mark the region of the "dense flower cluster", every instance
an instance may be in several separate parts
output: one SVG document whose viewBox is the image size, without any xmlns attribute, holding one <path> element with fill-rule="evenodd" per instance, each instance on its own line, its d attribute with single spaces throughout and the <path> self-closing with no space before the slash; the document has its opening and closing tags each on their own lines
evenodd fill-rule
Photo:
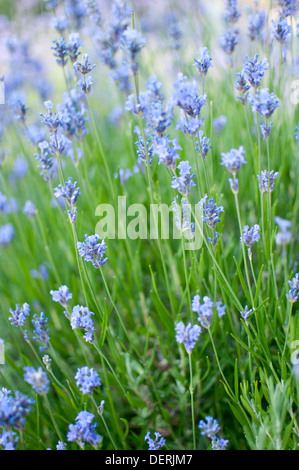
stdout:
<svg viewBox="0 0 299 470">
<path fill-rule="evenodd" d="M 41 312 L 39 318 L 37 314 L 33 315 L 32 323 L 34 327 L 34 334 L 33 339 L 37 340 L 43 343 L 44 345 L 39 347 L 40 351 L 42 351 L 47 348 L 48 348 L 50 339 L 50 334 L 49 336 L 50 331 L 47 327 L 47 324 L 49 320 L 49 318 L 47 318 L 43 312 Z"/>
<path fill-rule="evenodd" d="M 92 394 L 93 390 L 99 386 L 101 385 L 101 381 L 99 377 L 97 372 L 92 368 L 88 368 L 86 365 L 85 367 L 79 368 L 75 376 L 76 384 L 80 391 L 84 394 Z"/>
<path fill-rule="evenodd" d="M 0 80 L 0 117 L 0 213 L 1 307 L 9 320 L 0 333 L 0 366 L 7 360 L 8 373 L 0 376 L 11 389 L 16 377 L 36 402 L 17 390 L 0 389 L 0 448 L 6 450 L 26 449 L 30 446 L 50 450 L 137 448 L 138 444 L 153 452 L 167 446 L 164 435 L 174 438 L 168 447 L 189 447 L 192 435 L 194 450 L 208 439 L 209 450 L 224 450 L 230 445 L 254 448 L 296 448 L 298 439 L 293 410 L 299 367 L 287 351 L 295 332 L 295 304 L 299 299 L 299 276 L 296 258 L 297 223 L 296 214 L 299 126 L 287 104 L 288 90 L 292 90 L 291 102 L 297 99 L 294 76 L 298 70 L 295 45 L 299 0 L 275 0 L 267 11 L 259 0 L 246 8 L 236 0 L 222 1 L 220 16 L 208 2 L 193 2 L 192 12 L 185 15 L 183 2 L 146 2 L 133 8 L 128 0 L 43 0 L 41 16 L 34 7 L 34 30 L 44 37 L 33 42 L 26 23 L 29 5 L 19 5 L 12 16 L 0 15 L 5 76 Z M 144 243 L 139 229 L 139 240 L 113 241 L 109 247 L 109 267 L 106 256 L 109 228 L 103 236 L 101 224 L 92 232 L 95 202 L 116 201 L 121 196 L 150 209 L 159 204 L 160 216 L 168 202 L 173 224 L 166 242 L 163 229 Z M 210 414 L 214 408 L 224 415 L 230 441 L 221 437 L 220 424 Z M 47 40 L 51 54 L 49 68 L 34 54 Z M 121 215 L 130 216 L 120 206 L 114 221 L 120 240 Z M 212 30 L 220 20 L 223 30 L 215 37 Z M 283 411 L 279 420 L 272 418 L 274 407 Z M 277 130 L 272 115 L 281 107 Z M 243 426 L 245 417 L 254 416 L 252 426 Z M 89 53 L 84 52 L 84 36 L 88 35 Z M 97 418 L 106 435 L 97 434 Z M 141 229 L 139 216 L 130 226 Z M 18 298 L 27 298 L 30 303 L 16 304 Z M 245 384 L 263 383 L 262 390 Z M 269 348 L 280 352 L 269 359 Z M 223 166 L 229 174 L 230 193 Z M 254 226 L 243 225 L 245 220 L 253 220 Z M 230 423 L 229 410 L 237 423 Z M 202 418 L 196 427 L 196 413 Z M 88 262 L 97 270 L 88 271 Z M 150 425 L 157 430 L 151 437 Z M 228 394 L 231 407 L 225 406 Z M 179 436 L 173 432 L 187 429 Z"/>
<path fill-rule="evenodd" d="M 194 58 L 194 65 L 197 69 L 201 77 L 202 76 L 206 76 L 210 67 L 213 67 L 212 62 L 212 58 L 210 57 L 208 48 L 205 47 L 200 49 L 198 53 L 199 57 L 198 59 Z"/>
<path fill-rule="evenodd" d="M 54 195 L 56 198 L 63 197 L 70 208 L 67 213 L 70 221 L 73 225 L 75 223 L 77 215 L 77 209 L 76 205 L 78 198 L 81 193 L 76 181 L 73 184 L 71 176 L 68 180 L 62 187 L 61 183 L 57 188 L 54 189 Z"/>
<path fill-rule="evenodd" d="M 275 219 L 274 219 L 279 228 L 279 230 L 276 235 L 276 242 L 277 244 L 282 246 L 286 245 L 291 242 L 292 238 L 292 233 L 290 230 L 292 226 L 292 225 L 291 221 L 282 218 L 276 215 Z"/>
<path fill-rule="evenodd" d="M 103 240 L 99 242 L 100 239 L 98 235 L 94 235 L 88 236 L 86 233 L 84 242 L 77 242 L 77 248 L 80 256 L 84 258 L 84 260 L 88 262 L 92 262 L 93 266 L 97 268 L 103 267 L 106 263 L 108 259 L 104 257 L 106 248 L 107 248 L 105 241 Z"/>
<path fill-rule="evenodd" d="M 287 296 L 288 300 L 292 303 L 295 303 L 299 298 L 299 273 L 297 273 L 294 278 L 290 281 L 288 281 L 290 288 L 289 293 L 288 291 Z"/>
<path fill-rule="evenodd" d="M 97 424 L 92 422 L 95 418 L 93 414 L 87 411 L 81 411 L 76 418 L 76 424 L 69 424 L 69 431 L 67 437 L 68 442 L 76 441 L 83 450 L 86 442 L 94 447 L 96 447 L 102 442 L 102 437 L 95 431 Z"/>
<path fill-rule="evenodd" d="M 83 337 L 87 343 L 94 343 L 94 333 L 93 333 L 95 329 L 93 321 L 91 316 L 95 314 L 86 307 L 78 305 L 73 308 L 73 309 L 70 315 L 70 323 L 73 330 L 77 329 L 81 329 L 85 331 Z"/>
<path fill-rule="evenodd" d="M 217 301 L 214 306 L 214 303 L 207 295 L 202 298 L 203 303 L 200 302 L 201 299 L 199 295 L 195 295 L 192 300 L 192 311 L 198 314 L 198 320 L 203 328 L 210 328 L 214 312 L 214 307 L 216 308 L 219 319 L 220 318 L 225 315 L 226 306 L 221 304 L 223 303 Z"/>
<path fill-rule="evenodd" d="M 201 199 L 202 200 L 198 203 L 201 208 L 203 212 L 202 220 L 212 229 L 214 229 L 218 221 L 219 223 L 220 221 L 219 214 L 223 212 L 224 212 L 224 210 L 223 206 L 219 206 L 218 207 L 213 198 L 209 199 L 207 194 Z"/>
<path fill-rule="evenodd" d="M 12 429 L 11 428 L 22 431 L 24 428 L 26 421 L 26 416 L 30 411 L 35 402 L 33 399 L 29 398 L 21 393 L 17 391 L 13 396 L 10 390 L 3 388 L 0 391 L 0 427 Z"/>
<path fill-rule="evenodd" d="M 200 326 L 196 325 L 192 326 L 191 322 L 185 327 L 184 323 L 181 321 L 182 322 L 178 322 L 175 328 L 176 332 L 176 341 L 181 344 L 185 344 L 184 345 L 188 354 L 192 354 L 191 353 L 196 344 L 197 340 L 201 333 L 201 329 Z"/>
<path fill-rule="evenodd" d="M 59 287 L 58 291 L 51 290 L 50 293 L 52 296 L 52 300 L 56 302 L 58 302 L 65 308 L 67 308 L 69 300 L 72 298 L 72 293 L 69 292 L 69 288 L 65 285 L 62 285 L 64 286 Z"/>
<path fill-rule="evenodd" d="M 165 446 L 166 444 L 165 438 L 158 432 L 154 432 L 155 438 L 156 439 L 152 439 L 150 435 L 150 432 L 148 432 L 145 437 L 144 440 L 147 441 L 148 445 L 148 450 L 158 450 Z"/>
<path fill-rule="evenodd" d="M 270 193 L 273 192 L 275 183 L 275 179 L 279 176 L 279 173 L 272 170 L 271 170 L 269 174 L 267 170 L 262 170 L 260 175 L 256 175 L 259 183 L 259 189 L 261 193 L 263 193 L 268 192 L 268 188 L 270 188 Z"/>
<path fill-rule="evenodd" d="M 24 375 L 24 381 L 31 385 L 34 390 L 40 395 L 48 394 L 49 390 L 49 383 L 50 383 L 48 378 L 46 372 L 44 372 L 40 366 L 37 370 L 33 367 L 25 367 L 24 370 L 25 374 Z"/>
<path fill-rule="evenodd" d="M 256 223 L 253 227 L 249 228 L 248 224 L 244 226 L 242 231 L 243 233 L 241 239 L 245 244 L 248 248 L 248 255 L 250 259 L 251 257 L 251 249 L 254 244 L 260 239 L 260 226 Z"/>
<path fill-rule="evenodd" d="M 211 416 L 207 416 L 204 420 L 200 420 L 198 427 L 201 431 L 201 435 L 208 437 L 211 441 L 212 445 L 212 450 L 225 450 L 227 446 L 229 443 L 229 441 L 221 438 L 218 438 L 216 434 L 220 431 L 220 427 L 217 420 L 215 419 Z"/>
<path fill-rule="evenodd" d="M 9 318 L 10 321 L 13 326 L 23 326 L 25 322 L 27 316 L 29 316 L 30 312 L 30 307 L 28 303 L 24 303 L 21 307 L 17 304 L 15 310 L 10 309 L 11 316 Z"/>
<path fill-rule="evenodd" d="M 189 196 L 190 193 L 193 186 L 195 186 L 193 179 L 195 175 L 191 173 L 192 169 L 188 161 L 181 161 L 178 165 L 177 167 L 179 171 L 179 176 L 174 176 L 172 182 L 171 187 L 177 190 L 178 190 L 179 193 L 185 197 Z"/>
</svg>

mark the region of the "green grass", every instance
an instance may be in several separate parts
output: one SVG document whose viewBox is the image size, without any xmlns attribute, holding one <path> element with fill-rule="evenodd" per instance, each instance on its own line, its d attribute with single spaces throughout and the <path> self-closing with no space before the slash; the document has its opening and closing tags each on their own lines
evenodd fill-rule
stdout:
<svg viewBox="0 0 299 470">
<path fill-rule="evenodd" d="M 69 424 L 74 422 L 79 411 L 85 409 L 95 414 L 103 449 L 146 449 L 144 438 L 147 431 L 159 431 L 165 437 L 167 450 L 193 449 L 193 438 L 197 450 L 207 449 L 211 442 L 197 430 L 198 421 L 211 414 L 221 425 L 221 436 L 229 440 L 229 448 L 235 450 L 278 449 L 297 449 L 299 432 L 298 423 L 299 386 L 293 373 L 292 344 L 299 336 L 298 305 L 294 304 L 292 311 L 286 297 L 288 282 L 296 273 L 298 220 L 298 145 L 294 138 L 294 129 L 299 119 L 298 108 L 289 101 L 292 78 L 283 66 L 272 69 L 263 80 L 280 99 L 280 107 L 273 116 L 274 125 L 269 141 L 271 168 L 279 172 L 271 202 L 271 234 L 266 194 L 264 198 L 265 236 L 253 248 L 253 267 L 256 285 L 248 262 L 248 277 L 256 310 L 247 324 L 240 320 L 240 309 L 252 305 L 245 269 L 235 201 L 228 182 L 229 174 L 221 164 L 221 153 L 243 145 L 246 151 L 247 165 L 243 166 L 238 176 L 240 184 L 239 199 L 242 225 L 261 224 L 260 196 L 256 180 L 258 148 L 254 117 L 248 104 L 245 109 L 233 96 L 233 71 L 228 67 L 222 67 L 214 61 L 214 67 L 204 81 L 209 103 L 203 108 L 205 136 L 212 136 L 211 119 L 226 114 L 228 121 L 221 135 L 213 135 L 212 148 L 206 161 L 212 196 L 225 210 L 217 227 L 221 237 L 215 248 L 185 251 L 186 267 L 180 240 L 107 240 L 108 261 L 103 270 L 106 288 L 101 273 L 88 263 L 77 260 L 73 234 L 65 210 L 50 205 L 52 190 L 40 175 L 34 155 L 38 150 L 28 142 L 22 125 L 18 122 L 6 130 L 3 147 L 9 151 L 1 169 L 1 192 L 17 199 L 21 209 L 28 198 L 36 204 L 38 212 L 32 220 L 20 212 L 0 216 L 0 226 L 10 220 L 16 230 L 13 242 L 0 253 L 0 335 L 5 341 L 5 364 L 0 366 L 0 385 L 32 397 L 37 401 L 28 417 L 19 448 L 41 450 L 54 447 L 60 438 L 65 442 Z M 169 173 L 156 159 L 148 172 L 136 174 L 122 187 L 113 175 L 120 168 L 133 167 L 136 157 L 134 127 L 139 122 L 126 112 L 118 127 L 111 125 L 108 116 L 114 105 L 124 101 L 108 78 L 105 68 L 99 64 L 93 73 L 95 86 L 89 102 L 108 166 L 115 196 L 127 195 L 127 204 L 142 203 L 149 209 L 150 202 L 171 204 L 173 197 Z M 89 132 L 82 145 L 84 156 L 77 167 L 64 157 L 64 175 L 78 181 L 82 194 L 79 198 L 76 228 L 79 240 L 83 241 L 85 234 L 94 234 L 97 222 L 96 207 L 103 203 L 115 204 L 91 116 L 88 124 Z M 43 311 L 49 319 L 51 342 L 47 353 L 52 358 L 51 387 L 48 397 L 51 413 L 44 397 L 35 396 L 30 386 L 23 381 L 23 367 L 27 365 L 40 366 L 42 356 L 35 341 L 25 342 L 21 331 L 8 323 L 9 309 L 24 302 L 30 303 L 32 314 Z M 196 293 L 226 304 L 226 314 L 222 319 L 214 318 L 209 332 L 204 329 L 191 356 L 194 409 L 196 429 L 194 438 L 190 402 L 190 372 L 187 352 L 175 340 L 175 324 L 182 319 L 185 324 L 191 319 L 190 300 Z M 81 334 L 73 331 L 59 304 L 52 302 L 50 291 L 66 284 L 72 293 L 71 307 L 78 304 L 86 306 L 95 313 L 96 341 L 94 346 L 86 343 Z M 139 76 L 141 91 L 149 74 L 161 72 L 166 95 L 170 96 L 175 75 L 168 77 L 161 58 L 163 53 L 150 45 L 143 53 Z M 199 187 L 206 188 L 202 161 L 196 163 L 191 141 L 173 127 L 170 135 L 178 138 L 182 147 L 181 160 L 188 160 L 196 174 L 190 202 L 199 202 Z M 78 368 L 85 365 L 96 368 L 103 385 L 94 391 L 93 398 L 82 395 L 76 386 L 74 376 Z M 276 229 L 275 214 L 292 221 L 293 242 L 286 247 L 286 261 L 274 238 Z M 15 158 L 24 153 L 30 169 L 24 178 L 10 185 L 9 178 Z M 48 263 L 49 279 L 33 279 L 29 272 L 44 262 Z M 184 74 L 197 76 L 190 60 L 182 56 Z M 33 122 L 44 107 L 40 103 L 29 109 L 28 120 Z M 267 142 L 261 141 L 262 170 L 267 168 Z M 64 83 L 57 78 L 55 104 L 60 102 Z M 269 236 L 273 238 L 274 281 L 269 256 Z M 103 417 L 96 413 L 101 400 L 105 400 Z M 238 58 L 237 71 L 242 70 L 243 56 Z M 27 318 L 26 328 L 32 338 L 32 326 Z M 60 182 L 57 174 L 51 184 L 54 189 Z M 79 449 L 75 444 L 68 444 L 68 448 Z M 247 128 L 245 112 L 249 122 L 250 136 Z M 205 236 L 212 236 L 205 225 Z"/>
</svg>

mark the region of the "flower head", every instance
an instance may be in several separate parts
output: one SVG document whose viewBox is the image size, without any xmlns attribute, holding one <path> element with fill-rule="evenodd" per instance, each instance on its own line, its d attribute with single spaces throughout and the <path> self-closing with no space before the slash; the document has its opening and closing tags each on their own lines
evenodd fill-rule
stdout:
<svg viewBox="0 0 299 470">
<path fill-rule="evenodd" d="M 50 152 L 49 145 L 48 141 L 43 141 L 38 144 L 38 146 L 40 149 L 41 153 L 39 154 L 34 154 L 35 158 L 41 163 L 38 166 L 39 169 L 44 170 L 39 174 L 47 181 L 52 177 L 54 172 L 54 167 L 53 169 L 54 162 Z"/>
<path fill-rule="evenodd" d="M 298 0 L 277 0 L 277 4 L 282 7 L 282 10 L 280 12 L 280 18 L 285 18 L 289 16 L 295 16 L 296 12 L 299 8 Z"/>
<path fill-rule="evenodd" d="M 178 143 L 177 139 L 170 140 L 168 136 L 157 139 L 154 145 L 154 153 L 158 156 L 159 160 L 159 164 L 163 164 L 171 170 L 175 170 L 176 166 L 176 162 L 180 157 L 177 151 L 181 150 L 181 146 Z"/>
<path fill-rule="evenodd" d="M 191 353 L 201 333 L 201 329 L 199 325 L 194 325 L 193 327 L 191 323 L 190 323 L 185 327 L 184 323 L 182 321 L 178 322 L 175 328 L 176 334 L 176 341 L 181 344 L 185 344 L 184 345 L 188 354 L 192 354 Z"/>
<path fill-rule="evenodd" d="M 23 430 L 25 425 L 26 419 L 27 414 L 31 411 L 31 408 L 35 402 L 34 400 L 16 391 L 14 397 L 8 389 L 3 388 L 0 391 L 0 427 L 7 428 L 14 428 L 18 430 Z"/>
<path fill-rule="evenodd" d="M 256 91 L 255 95 L 249 97 L 248 99 L 251 104 L 252 110 L 254 112 L 258 112 L 259 114 L 267 119 L 271 117 L 274 112 L 279 106 L 279 100 L 274 93 L 270 93 L 267 88 L 263 88 Z"/>
<path fill-rule="evenodd" d="M 270 188 L 270 193 L 272 193 L 274 189 L 275 180 L 279 175 L 279 173 L 272 170 L 271 170 L 269 175 L 267 170 L 261 170 L 261 175 L 257 175 L 257 177 L 259 184 L 259 189 L 261 193 L 269 192 L 268 191 L 269 186 Z M 270 182 L 270 187 L 269 185 Z"/>
<path fill-rule="evenodd" d="M 252 60 L 247 56 L 246 55 L 247 60 L 244 66 L 244 75 L 245 77 L 253 88 L 257 89 L 260 85 L 262 79 L 265 73 L 265 72 L 268 68 L 268 64 L 267 59 L 264 59 L 260 61 L 258 60 L 259 56 L 257 55 L 256 54 Z"/>
<path fill-rule="evenodd" d="M 240 314 L 243 319 L 244 319 L 244 320 L 246 324 L 250 316 L 253 311 L 253 309 L 249 309 L 247 305 L 246 304 L 244 311 L 241 311 Z"/>
<path fill-rule="evenodd" d="M 29 316 L 30 312 L 30 307 L 28 303 L 25 303 L 20 307 L 18 303 L 15 310 L 10 309 L 11 316 L 9 318 L 10 321 L 13 326 L 23 326 L 25 322 L 27 316 Z"/>
<path fill-rule="evenodd" d="M 24 205 L 22 212 L 29 217 L 33 217 L 37 213 L 37 209 L 35 205 L 31 200 L 27 200 L 25 203 L 25 207 Z"/>
<path fill-rule="evenodd" d="M 16 450 L 18 443 L 19 437 L 16 432 L 11 431 L 7 431 L 3 430 L 2 434 L 0 436 L 0 446 L 2 446 L 4 451 Z"/>
<path fill-rule="evenodd" d="M 91 395 L 94 389 L 101 385 L 101 381 L 99 377 L 97 372 L 92 368 L 88 368 L 87 366 L 78 369 L 76 374 L 75 376 L 76 384 L 80 391 L 84 394 L 89 394 Z"/>
<path fill-rule="evenodd" d="M 230 56 L 232 55 L 235 49 L 235 48 L 239 41 L 239 29 L 237 28 L 229 28 L 223 35 L 220 39 L 220 43 L 219 41 L 220 46 L 225 53 Z"/>
<path fill-rule="evenodd" d="M 203 159 L 205 159 L 209 151 L 212 147 L 210 144 L 211 144 L 211 140 L 204 136 L 202 131 L 201 129 L 198 133 L 199 141 L 196 141 L 195 149 L 202 155 Z"/>
<path fill-rule="evenodd" d="M 39 318 L 36 314 L 34 315 L 33 316 L 32 323 L 34 327 L 34 335 L 33 339 L 37 340 L 45 344 L 43 345 L 45 346 L 40 346 L 40 351 L 42 351 L 48 347 L 49 345 L 50 336 L 49 334 L 50 330 L 48 329 L 47 328 L 47 322 L 49 321 L 49 317 L 48 319 L 42 311 Z"/>
<path fill-rule="evenodd" d="M 96 66 L 95 64 L 93 65 L 90 64 L 89 59 L 89 55 L 87 54 L 83 54 L 82 58 L 82 62 L 80 62 L 76 61 L 74 64 L 74 69 L 83 75 L 85 75 L 91 72 Z"/>
<path fill-rule="evenodd" d="M 70 322 L 72 329 L 81 329 L 85 331 L 84 338 L 86 342 L 93 343 L 94 341 L 94 336 L 93 331 L 95 330 L 93 321 L 91 316 L 95 314 L 86 307 L 78 305 L 74 307 L 70 316 Z"/>
<path fill-rule="evenodd" d="M 84 242 L 77 242 L 77 248 L 80 256 L 84 258 L 88 262 L 92 262 L 93 266 L 97 268 L 103 267 L 106 263 L 108 259 L 104 257 L 106 248 L 107 248 L 105 241 L 103 240 L 99 242 L 100 239 L 98 235 L 94 235 L 88 236 L 86 233 Z"/>
<path fill-rule="evenodd" d="M 150 433 L 149 431 L 146 435 L 144 440 L 148 442 L 148 450 L 158 450 L 166 445 L 166 441 L 165 440 L 159 432 L 155 432 L 154 434 L 155 436 L 155 440 L 152 439 L 150 435 Z"/>
<path fill-rule="evenodd" d="M 25 382 L 29 383 L 36 392 L 40 395 L 44 395 L 48 393 L 49 389 L 49 385 L 50 383 L 47 375 L 40 366 L 37 370 L 33 367 L 24 367 L 24 373 L 25 371 L 24 378 Z"/>
<path fill-rule="evenodd" d="M 214 313 L 213 308 L 216 307 L 217 313 L 220 319 L 225 313 L 225 306 L 220 302 L 213 303 L 211 299 L 207 296 L 202 297 L 203 303 L 200 302 L 201 299 L 199 295 L 195 295 L 192 300 L 192 311 L 198 314 L 198 321 L 200 322 L 201 326 L 208 329 L 211 325 L 213 314 Z"/>
<path fill-rule="evenodd" d="M 200 201 L 199 203 L 198 203 L 201 208 L 203 212 L 202 220 L 212 229 L 214 229 L 218 221 L 219 223 L 220 221 L 219 214 L 225 211 L 224 210 L 223 205 L 218 207 L 214 200 L 215 199 L 208 199 L 208 195 L 206 194 Z"/>
<path fill-rule="evenodd" d="M 193 117 L 199 116 L 202 108 L 206 103 L 207 94 L 199 95 L 198 87 L 195 80 L 188 81 L 187 77 L 180 73 L 179 72 L 177 81 L 174 83 L 172 99 L 173 104 L 181 109 L 185 113 L 189 116 L 195 118 Z"/>
<path fill-rule="evenodd" d="M 180 194 L 181 194 L 185 197 L 186 197 L 190 194 L 192 187 L 196 185 L 195 184 L 193 180 L 194 174 L 190 174 L 192 169 L 188 161 L 181 161 L 177 167 L 179 171 L 179 176 L 174 176 L 172 182 L 171 187 L 178 190 Z"/>
<path fill-rule="evenodd" d="M 81 53 L 79 50 L 83 45 L 79 33 L 71 33 L 68 40 L 67 47 L 67 52 L 73 64 L 77 61 L 78 57 Z"/>
<path fill-rule="evenodd" d="M 243 69 L 241 72 L 236 74 L 235 88 L 241 93 L 241 96 L 236 97 L 242 102 L 240 103 L 244 104 L 247 102 L 248 94 L 248 90 L 250 89 L 250 85 L 248 83 Z"/>
<path fill-rule="evenodd" d="M 64 38 L 61 38 L 61 41 L 55 40 L 52 42 L 56 45 L 50 48 L 54 51 L 53 54 L 56 58 L 56 63 L 62 67 L 63 67 L 67 64 L 68 60 L 68 48 Z"/>
<path fill-rule="evenodd" d="M 91 91 L 92 86 L 94 82 L 93 81 L 92 77 L 88 76 L 83 80 L 79 80 L 77 83 L 77 84 L 81 89 L 84 94 L 88 95 Z"/>
<path fill-rule="evenodd" d="M 198 428 L 201 429 L 201 434 L 208 437 L 208 438 L 213 439 L 220 429 L 220 427 L 217 420 L 210 416 L 206 416 L 205 420 L 200 420 L 199 425 L 198 423 Z"/>
<path fill-rule="evenodd" d="M 276 235 L 276 243 L 279 245 L 285 245 L 291 242 L 292 238 L 292 234 L 290 230 L 292 226 L 291 222 L 276 215 L 275 219 L 274 219 L 279 228 L 279 230 L 277 234 Z"/>
<path fill-rule="evenodd" d="M 213 67 L 212 63 L 212 59 L 209 54 L 209 49 L 208 51 L 207 47 L 204 47 L 200 49 L 198 53 L 199 57 L 197 60 L 195 57 L 194 61 L 195 61 L 193 65 L 196 66 L 197 69 L 201 77 L 202 76 L 206 76 L 208 71 L 210 67 Z"/>
<path fill-rule="evenodd" d="M 272 20 L 272 33 L 275 39 L 281 44 L 287 43 L 290 39 L 291 35 L 291 27 L 289 26 L 287 18 L 282 18 L 277 21 Z"/>
<path fill-rule="evenodd" d="M 69 424 L 69 431 L 67 435 L 67 440 L 70 442 L 77 442 L 80 447 L 84 449 L 86 442 L 90 444 L 95 447 L 102 441 L 102 437 L 95 432 L 97 424 L 93 422 L 95 416 L 91 413 L 87 411 L 80 411 L 76 418 L 76 424 Z"/>
<path fill-rule="evenodd" d="M 251 249 L 255 242 L 256 243 L 260 238 L 260 225 L 256 224 L 251 228 L 247 225 L 244 226 L 242 231 L 243 233 L 241 239 L 245 244 L 248 248 L 248 253 L 249 259 L 251 256 Z"/>
<path fill-rule="evenodd" d="M 76 204 L 78 199 L 78 197 L 81 193 L 76 181 L 73 184 L 71 176 L 69 177 L 67 182 L 62 187 L 61 183 L 57 188 L 54 189 L 54 195 L 56 198 L 63 197 L 66 201 L 70 209 L 68 212 L 69 219 L 71 223 L 75 223 L 77 212 Z"/>
<path fill-rule="evenodd" d="M 10 223 L 8 223 L 0 227 L 0 246 L 5 247 L 7 247 L 12 240 L 14 236 L 15 231 L 13 225 Z"/>
<path fill-rule="evenodd" d="M 239 149 L 231 149 L 229 152 L 221 154 L 222 158 L 221 165 L 225 166 L 229 172 L 233 174 L 235 177 L 238 172 L 239 172 L 242 165 L 247 163 L 245 159 L 244 160 L 245 151 L 242 145 L 241 147 L 240 145 Z"/>
<path fill-rule="evenodd" d="M 212 450 L 218 450 L 222 451 L 225 450 L 229 443 L 229 440 L 223 439 L 216 436 L 212 439 Z"/>
<path fill-rule="evenodd" d="M 137 56 L 145 46 L 146 42 L 140 33 L 140 32 L 134 29 L 128 28 L 123 34 L 121 39 L 122 47 L 129 53 L 131 62 L 131 68 L 133 73 L 136 73 L 138 69 Z"/>
<path fill-rule="evenodd" d="M 257 10 L 257 11 L 250 13 L 247 20 L 248 22 L 248 27 L 249 37 L 251 41 L 253 41 L 259 38 L 260 38 L 261 42 L 264 42 L 265 32 L 265 28 L 267 16 L 267 14 L 265 10 Z"/>
<path fill-rule="evenodd" d="M 237 0 L 226 0 L 226 3 L 225 14 L 224 18 L 227 23 L 229 23 L 233 24 L 237 22 L 241 16 L 240 10 L 238 9 Z"/>
<path fill-rule="evenodd" d="M 176 130 L 178 129 L 180 130 L 186 135 L 192 138 L 192 137 L 196 136 L 199 130 L 202 126 L 204 121 L 204 118 L 200 119 L 199 116 L 188 118 L 186 116 L 182 111 L 181 114 L 177 121 Z"/>
<path fill-rule="evenodd" d="M 287 298 L 291 303 L 295 303 L 299 298 L 299 273 L 297 273 L 294 278 L 290 281 L 288 281 L 290 288 L 289 292 L 287 294 Z"/>
<path fill-rule="evenodd" d="M 50 293 L 52 296 L 52 300 L 56 302 L 58 302 L 65 308 L 67 308 L 69 300 L 72 298 L 72 294 L 69 292 L 69 288 L 65 285 L 62 285 L 64 286 L 59 287 L 58 291 L 51 290 Z"/>
</svg>

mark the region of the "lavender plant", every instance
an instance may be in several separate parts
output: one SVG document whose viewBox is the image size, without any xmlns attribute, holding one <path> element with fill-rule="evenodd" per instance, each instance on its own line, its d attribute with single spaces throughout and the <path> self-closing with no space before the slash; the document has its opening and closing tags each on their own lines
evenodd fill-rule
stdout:
<svg viewBox="0 0 299 470">
<path fill-rule="evenodd" d="M 296 1 L 271 2 L 269 8 L 255 0 L 248 9 L 239 1 L 221 1 L 221 11 L 204 0 L 200 2 L 156 2 L 53 0 L 44 2 L 40 10 L 22 1 L 10 17 L 1 17 L 4 77 L 0 79 L 0 98 L 3 89 L 6 104 L 0 104 L 0 333 L 0 450 L 92 450 L 125 451 L 252 450 L 297 450 L 299 441 L 298 320 L 299 283 L 298 266 L 298 116 L 296 81 Z M 28 17 L 35 27 L 30 31 L 23 17 Z"/>
</svg>

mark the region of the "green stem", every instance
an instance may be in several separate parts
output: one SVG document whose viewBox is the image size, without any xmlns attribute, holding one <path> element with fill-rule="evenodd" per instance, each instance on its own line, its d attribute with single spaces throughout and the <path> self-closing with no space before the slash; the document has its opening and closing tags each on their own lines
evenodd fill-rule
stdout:
<svg viewBox="0 0 299 470">
<path fill-rule="evenodd" d="M 253 296 L 252 291 L 249 274 L 248 270 L 246 254 L 245 247 L 242 235 L 242 225 L 240 211 L 239 201 L 238 194 L 234 192 L 238 221 L 240 233 L 241 241 L 243 256 L 243 260 L 245 268 L 246 277 L 250 296 L 253 310 L 255 309 L 254 304 L 254 300 Z"/>
<path fill-rule="evenodd" d="M 210 338 L 214 353 L 217 365 L 222 378 L 224 382 L 232 397 L 234 397 L 234 394 L 229 384 L 228 383 L 222 370 L 218 356 L 217 350 L 216 348 L 212 334 L 210 330 L 210 328 L 208 328 L 208 330 Z"/>
<path fill-rule="evenodd" d="M 114 199 L 115 197 L 115 190 L 109 170 L 108 164 L 106 158 L 97 128 L 95 121 L 94 115 L 91 107 L 89 101 L 88 97 L 86 97 L 89 111 L 91 117 L 94 130 L 96 138 L 100 152 L 104 165 L 107 176 L 110 189 L 113 196 Z"/>
<path fill-rule="evenodd" d="M 44 399 L 47 407 L 53 424 L 60 441 L 63 442 L 63 438 L 59 428 L 53 414 L 51 406 L 49 401 L 47 395 L 44 395 Z"/>
<path fill-rule="evenodd" d="M 225 284 L 228 291 L 229 291 L 233 301 L 236 307 L 239 311 L 243 311 L 243 307 L 233 289 L 230 282 L 229 282 L 220 266 L 210 245 L 203 231 L 202 225 L 198 221 L 191 204 L 188 199 L 187 197 L 186 199 L 189 204 L 190 204 L 192 216 L 197 227 L 204 242 L 208 252 L 213 262 L 215 270 L 218 272 Z"/>
<path fill-rule="evenodd" d="M 103 415 L 103 412 L 100 412 L 99 409 L 100 407 L 98 406 L 96 401 L 92 395 L 92 400 L 96 408 L 97 412 L 100 417 L 102 421 L 108 436 L 111 441 L 112 444 L 115 450 L 118 450 L 118 448 L 110 432 L 109 428 Z"/>
<path fill-rule="evenodd" d="M 192 422 L 193 442 L 193 449 L 196 450 L 196 437 L 195 422 L 194 403 L 194 397 L 193 380 L 192 365 L 191 354 L 192 353 L 188 354 L 189 360 L 190 381 L 190 388 L 189 386 L 191 401 L 191 410 Z"/>
<path fill-rule="evenodd" d="M 184 269 L 186 286 L 188 299 L 188 303 L 190 308 L 191 316 L 191 322 L 193 322 L 193 315 L 191 305 L 191 296 L 190 292 L 189 281 L 187 271 L 186 255 L 185 251 L 184 236 L 182 232 L 182 243 L 183 259 Z"/>
</svg>

